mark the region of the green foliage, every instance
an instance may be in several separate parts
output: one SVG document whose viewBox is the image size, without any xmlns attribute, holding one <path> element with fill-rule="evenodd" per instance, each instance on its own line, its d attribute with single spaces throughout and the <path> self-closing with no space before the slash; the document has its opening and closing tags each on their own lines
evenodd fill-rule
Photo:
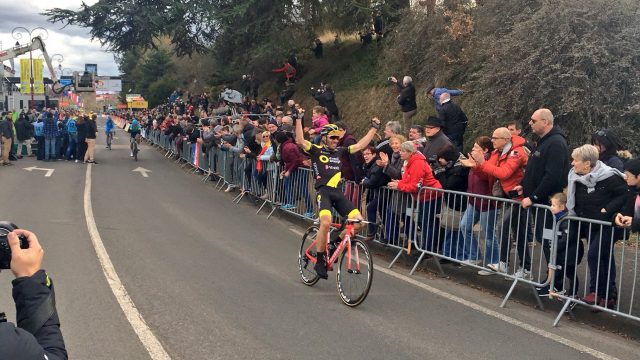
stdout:
<svg viewBox="0 0 640 360">
<path fill-rule="evenodd" d="M 550 0 L 486 0 L 478 7 L 463 6 L 452 12 L 446 12 L 442 6 L 436 15 L 428 18 L 422 13 L 410 13 L 399 25 L 395 36 L 385 55 L 388 69 L 398 69 L 403 73 L 411 74 L 423 84 L 434 82 L 440 86 L 465 89 L 467 94 L 458 99 L 470 118 L 467 140 L 472 141 L 475 135 L 487 134 L 487 129 L 498 126 L 509 120 L 520 120 L 525 126 L 534 110 L 540 107 L 549 107 L 554 114 L 559 125 L 568 133 L 571 146 L 575 147 L 588 141 L 592 131 L 604 127 L 622 130 L 629 148 L 637 151 L 640 125 L 638 98 L 640 91 L 640 39 L 637 35 L 640 31 L 640 3 L 633 1 L 581 0 L 554 1 Z M 472 32 L 455 39 L 452 29 L 461 29 L 454 21 L 462 21 L 461 13 L 471 19 Z M 400 43 L 400 36 L 407 41 Z"/>
<path fill-rule="evenodd" d="M 147 99 L 149 103 L 150 107 L 154 107 L 166 102 L 167 99 L 175 89 L 175 84 L 174 80 L 169 77 L 164 77 L 150 84 L 148 88 L 148 94 Z"/>
</svg>

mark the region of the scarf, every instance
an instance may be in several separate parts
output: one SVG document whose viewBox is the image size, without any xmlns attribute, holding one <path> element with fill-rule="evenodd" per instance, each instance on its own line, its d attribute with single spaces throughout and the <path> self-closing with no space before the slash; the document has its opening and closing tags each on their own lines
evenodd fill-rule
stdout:
<svg viewBox="0 0 640 360">
<path fill-rule="evenodd" d="M 570 215 L 575 215 L 574 206 L 575 208 L 575 194 L 576 182 L 579 182 L 587 187 L 587 192 L 590 193 L 594 191 L 597 183 L 610 177 L 616 175 L 624 178 L 624 175 L 618 170 L 610 167 L 600 161 L 597 161 L 596 165 L 588 174 L 582 175 L 576 174 L 574 167 L 570 171 L 568 177 L 567 198 L 567 202 L 566 206 Z"/>
<path fill-rule="evenodd" d="M 259 159 L 268 149 L 271 145 L 271 143 L 269 142 L 265 142 L 258 157 L 258 161 L 256 163 L 256 169 L 258 172 L 262 172 L 263 167 L 262 160 Z"/>
</svg>

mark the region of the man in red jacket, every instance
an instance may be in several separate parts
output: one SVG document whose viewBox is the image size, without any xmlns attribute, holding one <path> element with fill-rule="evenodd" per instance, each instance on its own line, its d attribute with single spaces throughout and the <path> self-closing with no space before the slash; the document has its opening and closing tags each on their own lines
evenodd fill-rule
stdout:
<svg viewBox="0 0 640 360">
<path fill-rule="evenodd" d="M 491 137 L 494 149 L 489 159 L 485 161 L 484 155 L 479 153 L 472 153 L 471 156 L 476 164 L 475 168 L 488 175 L 490 184 L 493 188 L 492 192 L 493 196 L 521 200 L 522 198 L 515 189 L 521 182 L 524 176 L 524 172 L 528 159 L 527 152 L 524 147 L 526 140 L 520 136 L 512 135 L 509 129 L 503 127 L 495 129 Z M 503 224 L 501 234 L 500 262 L 487 265 L 490 269 L 499 272 L 507 272 L 507 259 L 510 247 L 509 231 L 503 229 L 512 229 L 513 233 L 517 235 L 517 251 L 519 259 L 517 275 L 524 278 L 530 277 L 531 263 L 531 256 L 527 244 L 527 238 L 532 232 L 526 230 L 531 224 L 526 216 L 520 216 L 519 211 L 525 211 L 518 206 L 511 206 L 507 204 L 503 218 Z"/>
<path fill-rule="evenodd" d="M 442 193 L 429 190 L 419 190 L 423 187 L 442 189 L 442 187 L 438 180 L 433 176 L 433 172 L 424 155 L 416 150 L 414 143 L 411 141 L 407 141 L 401 144 L 400 151 L 400 158 L 406 162 L 401 180 L 390 181 L 387 186 L 392 189 L 396 189 L 400 191 L 410 193 L 414 199 L 418 202 L 420 224 L 421 222 L 422 236 L 421 249 L 429 251 L 437 251 L 433 248 L 434 236 L 434 230 L 439 228 L 439 222 L 436 216 L 439 212 L 440 206 L 440 200 Z M 409 233 L 409 237 L 413 238 L 413 228 Z M 405 226 L 412 226 L 409 223 Z"/>
</svg>

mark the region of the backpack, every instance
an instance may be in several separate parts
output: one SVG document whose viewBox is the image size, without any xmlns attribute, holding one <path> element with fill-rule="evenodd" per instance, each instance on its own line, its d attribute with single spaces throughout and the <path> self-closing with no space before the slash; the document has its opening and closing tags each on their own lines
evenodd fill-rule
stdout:
<svg viewBox="0 0 640 360">
<path fill-rule="evenodd" d="M 72 119 L 69 119 L 67 122 L 67 131 L 68 133 L 73 135 L 77 134 L 77 130 L 76 121 Z"/>
</svg>

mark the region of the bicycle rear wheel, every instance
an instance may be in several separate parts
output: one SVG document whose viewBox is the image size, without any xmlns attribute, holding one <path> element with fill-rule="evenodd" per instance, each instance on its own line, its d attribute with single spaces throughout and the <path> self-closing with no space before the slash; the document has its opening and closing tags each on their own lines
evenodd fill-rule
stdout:
<svg viewBox="0 0 640 360">
<path fill-rule="evenodd" d="M 348 252 L 345 248 L 340 257 L 336 276 L 338 293 L 341 299 L 347 306 L 354 307 L 360 305 L 366 298 L 371 287 L 373 275 L 373 263 L 370 252 L 367 245 L 361 240 L 357 239 L 351 239 L 351 255 L 349 260 Z"/>
<path fill-rule="evenodd" d="M 308 228 L 303 236 L 298 259 L 298 264 L 301 280 L 305 285 L 312 286 L 318 283 L 319 277 L 313 268 L 315 264 L 306 254 L 307 249 L 310 248 L 316 238 L 318 231 L 318 227 L 313 226 Z M 311 256 L 316 256 L 315 243 L 309 251 Z"/>
</svg>

